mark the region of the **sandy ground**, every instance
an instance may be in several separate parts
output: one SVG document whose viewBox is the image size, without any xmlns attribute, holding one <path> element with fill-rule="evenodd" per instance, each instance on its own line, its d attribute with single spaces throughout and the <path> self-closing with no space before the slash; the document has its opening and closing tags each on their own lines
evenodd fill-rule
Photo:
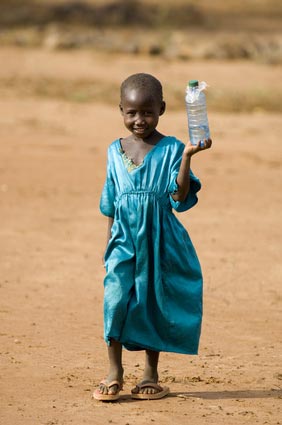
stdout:
<svg viewBox="0 0 282 425">
<path fill-rule="evenodd" d="M 105 173 L 106 147 L 113 139 L 125 134 L 118 108 L 106 104 L 65 102 L 60 99 L 18 95 L 16 89 L 3 87 L 0 102 L 0 223 L 1 250 L 0 303 L 1 336 L 0 355 L 0 422 L 5 425 L 104 424 L 140 425 L 153 423 L 168 424 L 281 424 L 281 173 L 281 116 L 260 111 L 250 114 L 209 114 L 214 143 L 213 149 L 193 158 L 193 172 L 201 178 L 203 185 L 198 206 L 179 217 L 189 231 L 201 261 L 205 278 L 205 311 L 199 357 L 164 353 L 160 356 L 160 380 L 171 388 L 170 397 L 160 401 L 132 401 L 129 396 L 131 388 L 142 375 L 143 354 L 124 352 L 125 386 L 120 401 L 112 404 L 98 403 L 91 398 L 92 391 L 107 372 L 106 349 L 103 340 L 102 308 L 104 271 L 101 262 L 106 230 L 106 221 L 99 211 L 98 204 Z M 173 78 L 181 84 L 195 74 L 213 84 L 236 87 L 248 78 L 250 84 L 276 81 L 281 68 L 244 62 L 222 63 L 159 63 L 157 59 L 99 56 L 89 52 L 64 53 L 30 50 L 0 49 L 1 78 L 15 77 L 36 78 L 58 76 L 68 79 L 95 78 L 118 82 L 132 72 L 143 71 L 155 73 L 164 83 Z M 169 106 L 160 123 L 160 130 L 186 140 L 186 119 L 184 111 L 170 111 Z"/>
</svg>

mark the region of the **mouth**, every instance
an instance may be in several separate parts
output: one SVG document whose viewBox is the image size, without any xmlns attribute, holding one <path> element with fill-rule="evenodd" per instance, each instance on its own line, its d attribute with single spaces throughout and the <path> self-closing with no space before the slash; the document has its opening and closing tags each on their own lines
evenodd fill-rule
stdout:
<svg viewBox="0 0 282 425">
<path fill-rule="evenodd" d="M 138 127 L 136 128 L 135 126 L 134 131 L 136 133 L 143 133 L 147 130 L 146 129 L 145 127 Z"/>
</svg>

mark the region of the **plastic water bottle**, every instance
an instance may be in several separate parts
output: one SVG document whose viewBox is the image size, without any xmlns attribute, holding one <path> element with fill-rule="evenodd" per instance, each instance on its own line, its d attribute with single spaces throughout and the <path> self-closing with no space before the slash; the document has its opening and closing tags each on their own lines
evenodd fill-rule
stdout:
<svg viewBox="0 0 282 425">
<path fill-rule="evenodd" d="M 208 86 L 204 81 L 199 84 L 198 80 L 190 80 L 186 90 L 185 102 L 186 106 L 188 121 L 189 137 L 192 145 L 197 145 L 200 140 L 202 145 L 204 140 L 209 138 L 210 134 L 207 114 L 206 103 L 206 98 L 203 90 Z"/>
</svg>

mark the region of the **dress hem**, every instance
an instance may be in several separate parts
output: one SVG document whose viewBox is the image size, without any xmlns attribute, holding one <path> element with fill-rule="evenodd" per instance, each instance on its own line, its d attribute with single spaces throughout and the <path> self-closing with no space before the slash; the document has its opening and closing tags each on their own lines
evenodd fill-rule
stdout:
<svg viewBox="0 0 282 425">
<path fill-rule="evenodd" d="M 194 355 L 198 355 L 198 348 L 195 350 L 187 350 L 174 348 L 162 347 L 161 349 L 148 345 L 144 345 L 143 343 L 141 347 L 137 342 L 124 342 L 118 338 L 109 337 L 105 338 L 105 340 L 108 346 L 110 346 L 111 339 L 113 339 L 116 341 L 120 342 L 126 350 L 131 351 L 138 351 L 151 350 L 157 352 L 168 352 L 178 354 Z"/>
</svg>

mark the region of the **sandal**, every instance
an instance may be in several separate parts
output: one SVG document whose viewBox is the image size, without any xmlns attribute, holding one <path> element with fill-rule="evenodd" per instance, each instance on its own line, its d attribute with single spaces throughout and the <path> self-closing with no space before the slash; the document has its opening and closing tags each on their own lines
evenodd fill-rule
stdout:
<svg viewBox="0 0 282 425">
<path fill-rule="evenodd" d="M 108 383 L 106 380 L 102 380 L 104 381 L 101 381 L 100 385 L 107 387 L 108 393 L 108 394 L 105 394 L 101 393 L 99 388 L 96 389 L 93 393 L 93 398 L 100 401 L 115 401 L 119 399 L 120 398 L 120 394 L 118 393 L 122 390 L 122 386 L 120 382 L 116 380 L 114 380 Z M 117 392 L 113 394 L 109 393 L 109 391 L 113 386 L 117 386 Z"/>
<path fill-rule="evenodd" d="M 132 392 L 131 394 L 131 398 L 135 399 L 152 400 L 160 399 L 164 397 L 169 394 L 169 388 L 167 387 L 162 387 L 155 383 L 146 382 L 148 383 L 138 384 L 137 384 L 135 388 L 131 391 L 133 391 L 136 389 L 139 391 L 136 393 Z M 149 394 L 150 393 L 141 393 L 140 390 L 145 388 L 152 388 L 158 390 L 156 391 L 158 392 Z"/>
</svg>

